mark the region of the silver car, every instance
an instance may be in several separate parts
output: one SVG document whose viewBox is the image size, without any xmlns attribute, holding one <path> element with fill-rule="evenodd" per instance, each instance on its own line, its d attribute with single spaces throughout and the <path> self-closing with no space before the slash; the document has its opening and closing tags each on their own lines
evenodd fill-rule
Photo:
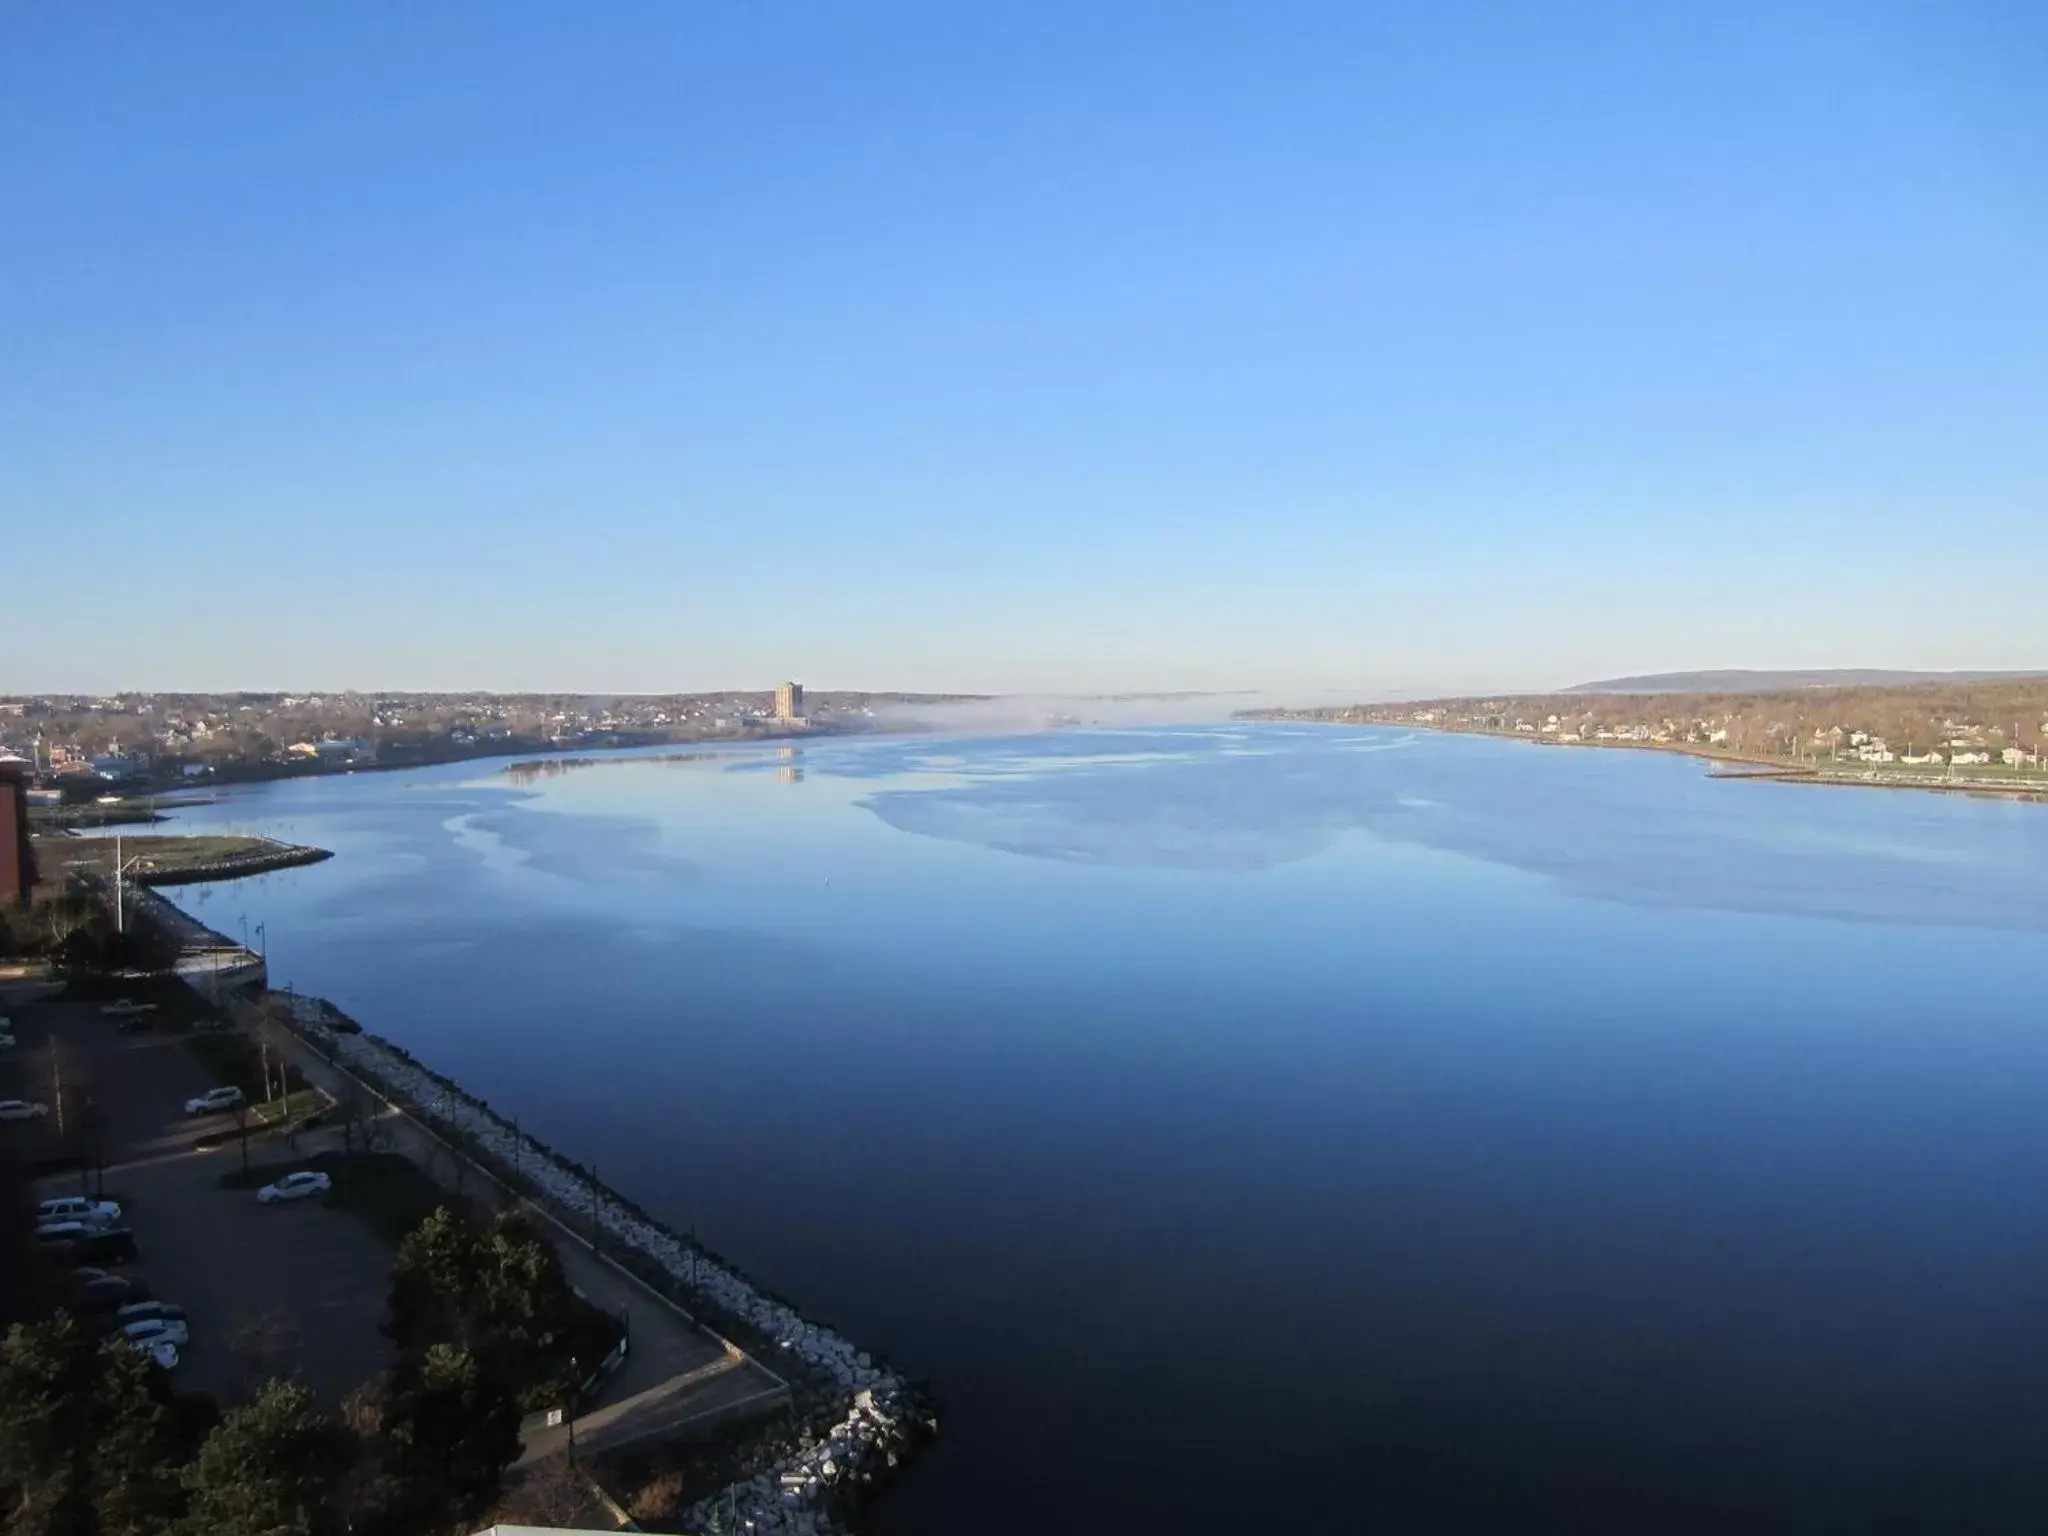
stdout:
<svg viewBox="0 0 2048 1536">
<path fill-rule="evenodd" d="M 224 1086 L 215 1088 L 203 1094 L 186 1101 L 184 1107 L 186 1115 L 199 1115 L 227 1111 L 242 1107 L 247 1100 L 240 1087 Z"/>
<path fill-rule="evenodd" d="M 331 1188 L 331 1179 L 327 1173 L 310 1170 L 303 1170 L 289 1174 L 272 1184 L 262 1187 L 257 1194 L 258 1202 L 266 1205 L 306 1198 L 328 1192 Z"/>
<path fill-rule="evenodd" d="M 38 1206 L 38 1222 L 73 1220 L 108 1227 L 119 1222 L 123 1211 L 118 1203 L 110 1201 L 97 1201 L 81 1195 L 44 1199 Z"/>
</svg>

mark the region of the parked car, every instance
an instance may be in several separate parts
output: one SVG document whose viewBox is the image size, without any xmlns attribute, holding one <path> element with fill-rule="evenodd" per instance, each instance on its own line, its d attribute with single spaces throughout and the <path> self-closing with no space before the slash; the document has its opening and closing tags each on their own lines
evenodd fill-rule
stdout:
<svg viewBox="0 0 2048 1536">
<path fill-rule="evenodd" d="M 258 1203 L 271 1204 L 295 1200 L 326 1193 L 332 1188 L 329 1174 L 313 1170 L 302 1170 L 288 1175 L 272 1184 L 262 1187 L 257 1193 Z"/>
<path fill-rule="evenodd" d="M 165 1342 L 182 1349 L 189 1343 L 189 1331 L 183 1319 L 150 1318 L 137 1320 L 120 1327 L 120 1335 L 132 1343 L 140 1341 Z"/>
<path fill-rule="evenodd" d="M 150 1287 L 141 1280 L 81 1269 L 75 1272 L 72 1299 L 78 1310 L 89 1314 L 118 1311 L 122 1307 L 149 1300 Z M 93 1278 L 77 1280 L 77 1276 L 92 1273 Z"/>
<path fill-rule="evenodd" d="M 52 1220 L 38 1220 L 35 1234 L 38 1242 L 74 1241 L 97 1233 L 101 1228 L 69 1217 Z"/>
<path fill-rule="evenodd" d="M 178 1305 L 157 1300 L 139 1300 L 119 1307 L 114 1313 L 116 1324 L 124 1329 L 133 1324 L 151 1321 L 161 1321 L 187 1327 L 188 1321 L 185 1309 Z"/>
<path fill-rule="evenodd" d="M 184 1103 L 185 1114 L 198 1115 L 221 1112 L 242 1107 L 246 1101 L 246 1096 L 240 1087 L 225 1086 L 215 1088 Z"/>
<path fill-rule="evenodd" d="M 46 1221 L 66 1219 L 84 1221 L 104 1226 L 118 1223 L 123 1211 L 117 1202 L 101 1201 L 82 1196 L 65 1196 L 46 1199 L 41 1202 L 38 1209 L 38 1221 Z"/>
<path fill-rule="evenodd" d="M 0 1121 L 22 1121 L 43 1117 L 48 1114 L 48 1106 L 40 1102 L 15 1099 L 0 1100 Z"/>
<path fill-rule="evenodd" d="M 16 1037 L 10 1033 L 0 1032 L 0 1051 L 5 1051 L 15 1049 L 17 1045 Z"/>
<path fill-rule="evenodd" d="M 128 1341 L 131 1347 L 151 1360 L 160 1367 L 166 1370 L 174 1369 L 179 1364 L 180 1356 L 178 1348 L 168 1340 L 151 1338 Z"/>
<path fill-rule="evenodd" d="M 123 998 L 103 1006 L 100 1010 L 103 1016 L 119 1019 L 139 1017 L 155 1012 L 158 1005 L 151 1003 L 139 1003 L 127 998 Z"/>
</svg>

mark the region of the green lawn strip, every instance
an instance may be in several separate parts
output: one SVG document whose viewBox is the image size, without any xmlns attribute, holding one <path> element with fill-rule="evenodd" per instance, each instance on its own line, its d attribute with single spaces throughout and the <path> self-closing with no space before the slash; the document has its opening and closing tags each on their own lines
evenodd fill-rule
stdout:
<svg viewBox="0 0 2048 1536">
<path fill-rule="evenodd" d="M 322 1090 L 315 1088 L 302 1088 L 294 1091 L 284 1098 L 265 1103 L 255 1103 L 250 1107 L 248 1119 L 252 1129 L 261 1126 L 267 1128 L 287 1121 L 316 1113 L 332 1102 Z"/>
</svg>

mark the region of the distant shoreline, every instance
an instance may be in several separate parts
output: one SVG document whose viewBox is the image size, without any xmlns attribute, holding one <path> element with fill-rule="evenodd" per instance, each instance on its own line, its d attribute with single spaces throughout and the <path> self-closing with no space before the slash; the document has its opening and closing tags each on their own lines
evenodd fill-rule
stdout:
<svg viewBox="0 0 2048 1536">
<path fill-rule="evenodd" d="M 1254 721 L 1339 725 L 1373 724 L 1393 728 L 1503 740 L 1523 745 L 1565 749 L 1621 750 L 1681 754 L 1739 771 L 1709 773 L 1709 777 L 1728 780 L 1761 780 L 1798 784 L 1912 790 L 1991 797 L 2036 803 L 2048 803 L 2048 773 L 2035 783 L 1982 779 L 1926 776 L 1876 765 L 1800 764 L 1753 754 L 1721 751 L 1694 743 L 1627 740 L 1568 741 L 1516 731 L 1414 721 L 1352 721 L 1319 714 L 1277 711 L 1239 717 Z"/>
</svg>

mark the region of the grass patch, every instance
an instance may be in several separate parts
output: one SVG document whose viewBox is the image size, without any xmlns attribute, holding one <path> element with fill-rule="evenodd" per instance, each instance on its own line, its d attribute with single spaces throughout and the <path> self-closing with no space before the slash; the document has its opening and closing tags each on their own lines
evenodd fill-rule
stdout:
<svg viewBox="0 0 2048 1536">
<path fill-rule="evenodd" d="M 248 1117 L 251 1128 L 268 1128 L 290 1120 L 313 1114 L 326 1106 L 328 1101 L 325 1094 L 315 1088 L 295 1089 L 282 1099 L 275 1099 L 268 1103 L 259 1102 L 252 1105 Z"/>
<path fill-rule="evenodd" d="M 437 1208 L 447 1205 L 466 1220 L 473 1219 L 468 1202 L 437 1184 L 414 1161 L 399 1153 L 325 1151 L 303 1159 L 254 1165 L 246 1173 L 238 1167 L 223 1174 L 218 1181 L 221 1189 L 253 1190 L 304 1168 L 328 1173 L 334 1185 L 322 1203 L 352 1212 L 366 1221 L 394 1246 Z"/>
</svg>

